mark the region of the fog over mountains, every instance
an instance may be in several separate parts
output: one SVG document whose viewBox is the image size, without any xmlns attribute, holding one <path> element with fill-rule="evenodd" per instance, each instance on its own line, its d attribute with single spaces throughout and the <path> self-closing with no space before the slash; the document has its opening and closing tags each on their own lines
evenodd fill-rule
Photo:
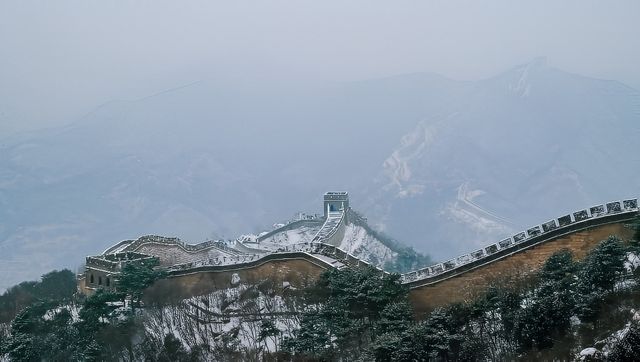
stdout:
<svg viewBox="0 0 640 362">
<path fill-rule="evenodd" d="M 565 72 L 537 59 L 488 79 L 471 82 L 450 80 L 434 74 L 414 74 L 350 83 L 316 86 L 233 84 L 206 79 L 138 100 L 110 102 L 66 127 L 0 137 L 0 290 L 18 281 L 34 278 L 53 268 L 79 267 L 85 255 L 97 253 L 117 241 L 145 234 L 176 236 L 192 243 L 212 238 L 231 239 L 248 232 L 260 232 L 300 211 L 321 213 L 321 194 L 328 190 L 349 190 L 353 206 L 391 236 L 437 259 L 449 258 L 562 214 L 603 201 L 638 196 L 640 158 L 637 145 L 640 128 L 640 92 L 618 82 L 595 79 Z"/>
</svg>

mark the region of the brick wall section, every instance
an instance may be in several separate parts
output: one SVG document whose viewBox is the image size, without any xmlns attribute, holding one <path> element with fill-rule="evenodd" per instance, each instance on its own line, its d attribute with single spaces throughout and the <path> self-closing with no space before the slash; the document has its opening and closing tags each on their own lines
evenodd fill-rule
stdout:
<svg viewBox="0 0 640 362">
<path fill-rule="evenodd" d="M 214 247 L 204 249 L 196 251 L 187 251 L 179 245 L 164 244 L 156 243 L 146 243 L 135 249 L 135 252 L 141 253 L 158 257 L 162 266 L 168 266 L 196 261 L 205 260 L 210 258 L 214 259 L 218 256 L 229 255 Z"/>
<path fill-rule="evenodd" d="M 410 299 L 418 315 L 426 313 L 437 307 L 446 305 L 452 302 L 462 302 L 471 300 L 480 294 L 492 283 L 503 283 L 519 275 L 530 273 L 536 270 L 554 253 L 563 249 L 568 249 L 572 251 L 576 259 L 581 259 L 601 241 L 614 234 L 624 239 L 631 237 L 632 231 L 623 222 L 595 227 L 558 238 L 515 253 L 504 258 L 437 282 L 430 285 L 419 286 L 410 291 Z"/>
<path fill-rule="evenodd" d="M 293 288 L 302 288 L 312 284 L 327 267 L 319 265 L 305 259 L 278 260 L 269 261 L 261 265 L 245 269 L 218 271 L 201 271 L 175 276 L 158 281 L 145 292 L 145 301 L 150 302 L 169 302 L 200 295 L 204 295 L 214 291 L 228 288 L 232 286 L 232 276 L 237 273 L 241 283 L 256 284 L 266 280 L 273 282 L 278 287 L 282 287 L 284 282 L 288 282 Z"/>
</svg>

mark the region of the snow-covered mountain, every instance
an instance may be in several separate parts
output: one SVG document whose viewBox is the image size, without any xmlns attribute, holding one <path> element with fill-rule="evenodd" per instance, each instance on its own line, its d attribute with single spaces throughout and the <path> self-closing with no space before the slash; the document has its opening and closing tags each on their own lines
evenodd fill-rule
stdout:
<svg viewBox="0 0 640 362">
<path fill-rule="evenodd" d="M 451 256 L 452 251 L 462 252 L 521 230 L 530 225 L 597 203 L 636 195 L 640 187 L 637 170 L 640 165 L 637 144 L 640 133 L 640 93 L 617 82 L 593 79 L 561 71 L 548 66 L 541 58 L 492 78 L 467 84 L 463 96 L 439 115 L 427 116 L 403 137 L 384 162 L 369 202 L 378 211 L 370 214 L 401 240 L 408 240 L 414 245 L 425 245 L 437 257 Z"/>
<path fill-rule="evenodd" d="M 212 238 L 233 239 L 242 234 L 259 232 L 275 220 L 282 220 L 297 211 L 320 212 L 321 194 L 330 189 L 349 190 L 353 208 L 364 211 L 370 222 L 418 250 L 443 260 L 527 226 L 594 203 L 637 195 L 639 157 L 635 151 L 640 128 L 640 93 L 618 82 L 594 79 L 564 72 L 537 60 L 488 79 L 470 82 L 455 81 L 431 74 L 415 74 L 328 86 L 234 85 L 209 79 L 137 100 L 110 102 L 69 126 L 25 134 L 13 134 L 0 138 L 0 288 L 37 276 L 51 269 L 78 266 L 86 254 L 94 254 L 117 241 L 147 234 L 175 236 L 192 243 Z"/>
</svg>

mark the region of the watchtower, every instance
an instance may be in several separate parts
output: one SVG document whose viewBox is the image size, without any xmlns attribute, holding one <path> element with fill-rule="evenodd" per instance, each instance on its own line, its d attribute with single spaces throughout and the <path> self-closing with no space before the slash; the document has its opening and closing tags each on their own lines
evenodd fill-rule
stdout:
<svg viewBox="0 0 640 362">
<path fill-rule="evenodd" d="M 324 215 L 326 219 L 329 215 L 329 213 L 336 212 L 346 211 L 349 207 L 349 201 L 348 192 L 342 191 L 338 192 L 326 192 L 324 195 Z"/>
</svg>

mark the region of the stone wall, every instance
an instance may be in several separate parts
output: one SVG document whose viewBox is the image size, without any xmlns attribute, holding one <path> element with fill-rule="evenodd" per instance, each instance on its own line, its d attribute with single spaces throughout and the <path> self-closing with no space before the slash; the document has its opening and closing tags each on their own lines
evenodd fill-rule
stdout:
<svg viewBox="0 0 640 362">
<path fill-rule="evenodd" d="M 447 276 L 469 269 L 480 264 L 495 260 L 504 255 L 513 253 L 536 244 L 550 240 L 560 235 L 564 235 L 595 226 L 614 223 L 634 218 L 638 213 L 638 199 L 628 199 L 594 206 L 588 209 L 584 209 L 549 221 L 542 224 L 531 227 L 526 230 L 493 244 L 472 252 L 431 266 L 407 273 L 402 276 L 403 282 L 410 285 L 423 284 L 442 279 Z"/>
<path fill-rule="evenodd" d="M 193 251 L 186 251 L 181 245 L 175 244 L 149 243 L 145 243 L 138 247 L 135 251 L 139 253 L 150 255 L 158 257 L 162 266 L 168 266 L 201 260 L 205 260 L 222 256 L 226 256 L 230 255 L 215 247 L 211 247 Z"/>
<path fill-rule="evenodd" d="M 632 231 L 626 226 L 626 222 L 615 223 L 597 226 L 559 237 L 504 256 L 499 259 L 491 261 L 447 278 L 435 281 L 428 284 L 413 287 L 410 292 L 410 299 L 417 313 L 422 314 L 428 312 L 436 307 L 443 306 L 452 302 L 462 302 L 471 300 L 479 295 L 492 283 L 498 283 L 503 284 L 518 278 L 524 274 L 528 274 L 536 270 L 554 253 L 563 249 L 568 249 L 573 252 L 575 259 L 581 259 L 601 241 L 612 235 L 616 235 L 624 239 L 630 238 Z"/>
<path fill-rule="evenodd" d="M 84 273 L 84 277 L 82 282 L 78 281 L 78 288 L 86 294 L 90 294 L 92 290 L 100 288 L 112 290 L 115 288 L 116 282 L 116 273 L 109 271 L 87 267 Z"/>
<path fill-rule="evenodd" d="M 409 296 L 418 316 L 426 313 L 437 307 L 451 303 L 469 301 L 483 293 L 493 283 L 508 283 L 535 271 L 554 253 L 563 249 L 570 249 L 577 259 L 581 259 L 601 241 L 612 235 L 616 235 L 625 239 L 631 236 L 632 230 L 627 227 L 628 220 L 595 225 L 547 239 L 538 243 L 504 254 L 498 253 L 494 259 L 481 260 L 481 264 L 469 264 L 468 268 L 451 270 L 452 274 L 444 273 L 436 280 L 422 280 L 406 283 L 411 288 Z M 280 254 L 271 254 L 247 263 L 234 265 L 207 265 L 179 270 L 174 270 L 169 278 L 159 281 L 150 288 L 146 294 L 147 301 L 176 301 L 181 299 L 205 294 L 230 287 L 235 279 L 245 283 L 257 283 L 267 280 L 279 285 L 286 284 L 299 289 L 309 285 L 325 270 L 332 266 L 315 259 L 309 252 L 327 255 L 351 266 L 360 266 L 356 258 L 350 263 L 349 255 L 330 245 L 324 244 L 309 244 L 311 249 L 300 252 L 285 250 Z"/>
<path fill-rule="evenodd" d="M 216 270 L 215 269 L 194 271 L 173 275 L 166 279 L 159 280 L 145 292 L 145 299 L 148 303 L 177 301 L 186 298 L 210 293 L 214 291 L 229 288 L 235 282 L 254 284 L 268 280 L 282 287 L 286 285 L 296 288 L 303 288 L 313 283 L 329 266 L 316 263 L 302 257 L 294 258 L 269 260 L 252 267 L 234 269 Z"/>
</svg>

